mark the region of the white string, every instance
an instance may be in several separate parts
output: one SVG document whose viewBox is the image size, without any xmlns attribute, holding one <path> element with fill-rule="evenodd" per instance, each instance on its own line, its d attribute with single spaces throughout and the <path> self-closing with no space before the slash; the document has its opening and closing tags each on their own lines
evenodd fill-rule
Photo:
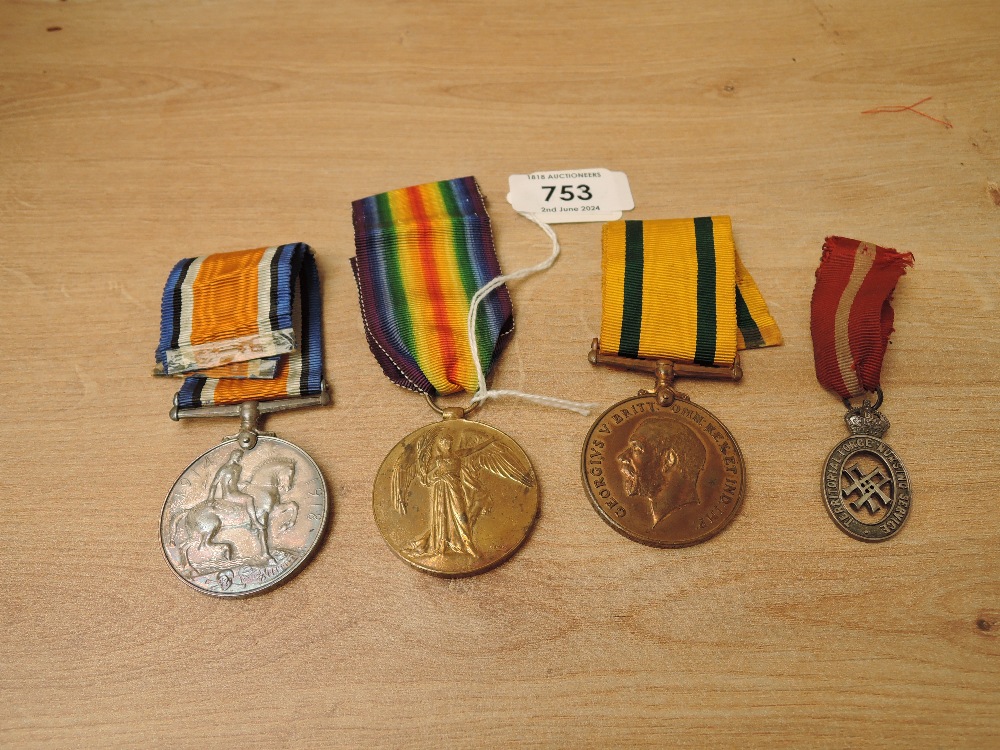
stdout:
<svg viewBox="0 0 1000 750">
<path fill-rule="evenodd" d="M 556 235 L 550 226 L 529 213 L 517 212 L 522 216 L 539 226 L 552 241 L 552 253 L 548 258 L 534 266 L 521 269 L 509 274 L 497 276 L 479 289 L 472 298 L 467 320 L 469 344 L 478 379 L 478 389 L 472 397 L 470 406 L 479 404 L 491 398 L 506 397 L 516 397 L 546 406 L 569 410 L 586 416 L 599 404 L 579 402 L 507 389 L 492 390 L 488 388 L 485 375 L 479 359 L 478 344 L 475 332 L 479 304 L 493 291 L 506 282 L 526 277 L 550 268 L 559 256 L 561 249 Z"/>
</svg>

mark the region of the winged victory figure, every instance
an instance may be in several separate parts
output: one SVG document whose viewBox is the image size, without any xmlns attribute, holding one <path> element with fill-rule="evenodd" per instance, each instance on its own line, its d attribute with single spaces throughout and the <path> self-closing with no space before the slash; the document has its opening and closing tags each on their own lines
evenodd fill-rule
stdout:
<svg viewBox="0 0 1000 750">
<path fill-rule="evenodd" d="M 422 435 L 413 446 L 408 446 L 394 467 L 391 479 L 391 494 L 396 511 L 404 515 L 407 511 L 407 495 L 414 480 L 428 488 L 430 496 L 430 527 L 405 550 L 417 556 L 440 555 L 454 552 L 479 557 L 472 540 L 473 527 L 487 507 L 489 493 L 483 482 L 490 475 L 515 482 L 527 487 L 533 486 L 534 478 L 530 470 L 525 470 L 518 455 L 494 437 L 486 437 L 470 447 L 456 447 L 451 435 L 443 431 Z"/>
</svg>

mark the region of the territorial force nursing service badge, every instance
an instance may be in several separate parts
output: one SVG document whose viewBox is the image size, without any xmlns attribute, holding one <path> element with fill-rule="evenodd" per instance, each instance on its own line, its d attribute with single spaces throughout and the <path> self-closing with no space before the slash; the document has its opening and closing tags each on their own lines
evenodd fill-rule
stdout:
<svg viewBox="0 0 1000 750">
<path fill-rule="evenodd" d="M 890 302 L 896 284 L 913 262 L 913 255 L 865 242 L 835 236 L 826 238 L 811 303 L 811 329 L 817 378 L 824 387 L 840 396 L 847 410 L 845 421 L 852 435 L 835 446 L 824 467 L 820 491 L 830 517 L 843 532 L 861 541 L 885 541 L 900 531 L 908 515 L 912 501 L 909 478 L 902 461 L 882 438 L 890 424 L 878 409 L 882 406 L 881 369 L 893 327 L 894 314 Z M 861 398 L 859 405 L 851 400 Z"/>
</svg>

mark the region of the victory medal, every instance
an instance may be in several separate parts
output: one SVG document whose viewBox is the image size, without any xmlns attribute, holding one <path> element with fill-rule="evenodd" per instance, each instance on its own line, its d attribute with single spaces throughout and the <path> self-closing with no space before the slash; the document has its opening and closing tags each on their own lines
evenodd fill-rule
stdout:
<svg viewBox="0 0 1000 750">
<path fill-rule="evenodd" d="M 742 376 L 737 350 L 781 344 L 781 335 L 753 280 L 736 253 L 729 217 L 719 216 L 683 220 L 610 222 L 602 232 L 602 335 L 593 341 L 589 359 L 594 364 L 654 373 L 655 387 L 615 404 L 597 419 L 586 438 L 581 458 L 582 476 L 594 509 L 614 530 L 635 541 L 658 547 L 683 547 L 703 542 L 722 531 L 736 515 L 744 495 L 745 470 L 742 454 L 732 434 L 714 415 L 673 388 L 677 376 L 738 381 Z"/>
<path fill-rule="evenodd" d="M 258 429 L 261 414 L 330 403 L 323 374 L 320 284 L 314 256 L 307 244 L 293 244 L 184 259 L 172 269 L 163 294 L 161 336 L 156 353 L 155 375 L 184 377 L 170 418 L 240 417 L 240 432 L 199 457 L 178 477 L 163 505 L 160 524 L 161 544 L 168 564 L 184 582 L 203 593 L 223 597 L 238 597 L 263 592 L 285 582 L 305 564 L 322 537 L 328 514 L 327 487 L 319 468 L 301 448 Z"/>
<path fill-rule="evenodd" d="M 390 381 L 423 395 L 443 421 L 420 428 L 400 441 L 383 460 L 373 487 L 373 513 L 380 532 L 393 552 L 415 569 L 441 576 L 461 576 L 482 573 L 510 557 L 529 535 L 538 511 L 538 486 L 529 459 L 510 437 L 489 426 L 466 419 L 467 409 L 436 407 L 433 396 L 476 390 L 481 374 L 490 372 L 502 339 L 513 327 L 513 313 L 507 289 L 502 285 L 481 298 L 470 338 L 470 305 L 478 290 L 500 275 L 488 215 L 475 178 L 469 177 L 390 191 L 353 202 L 356 255 L 352 260 L 369 347 Z"/>
<path fill-rule="evenodd" d="M 884 541 L 899 532 L 908 515 L 912 500 L 908 473 L 891 447 L 881 439 L 890 425 L 879 409 L 882 404 L 881 370 L 893 325 L 894 314 L 890 302 L 896 284 L 914 260 L 911 254 L 841 237 L 826 238 L 811 303 L 811 325 L 816 375 L 821 384 L 841 397 L 847 410 L 845 420 L 852 435 L 838 443 L 826 461 L 821 482 L 822 496 L 830 517 L 843 532 L 861 541 Z M 851 399 L 864 397 L 859 405 L 853 405 Z M 866 394 L 876 395 L 873 404 Z"/>
</svg>

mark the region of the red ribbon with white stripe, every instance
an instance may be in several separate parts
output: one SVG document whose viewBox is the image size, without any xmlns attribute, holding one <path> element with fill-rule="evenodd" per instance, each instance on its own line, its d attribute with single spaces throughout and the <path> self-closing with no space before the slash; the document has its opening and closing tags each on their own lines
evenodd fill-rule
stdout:
<svg viewBox="0 0 1000 750">
<path fill-rule="evenodd" d="M 824 244 L 811 304 L 811 324 L 816 374 L 820 384 L 847 399 L 880 388 L 880 375 L 884 356 L 893 327 L 893 313 L 891 297 L 898 280 L 913 263 L 913 255 L 869 243 L 841 237 L 828 237 Z"/>
</svg>

